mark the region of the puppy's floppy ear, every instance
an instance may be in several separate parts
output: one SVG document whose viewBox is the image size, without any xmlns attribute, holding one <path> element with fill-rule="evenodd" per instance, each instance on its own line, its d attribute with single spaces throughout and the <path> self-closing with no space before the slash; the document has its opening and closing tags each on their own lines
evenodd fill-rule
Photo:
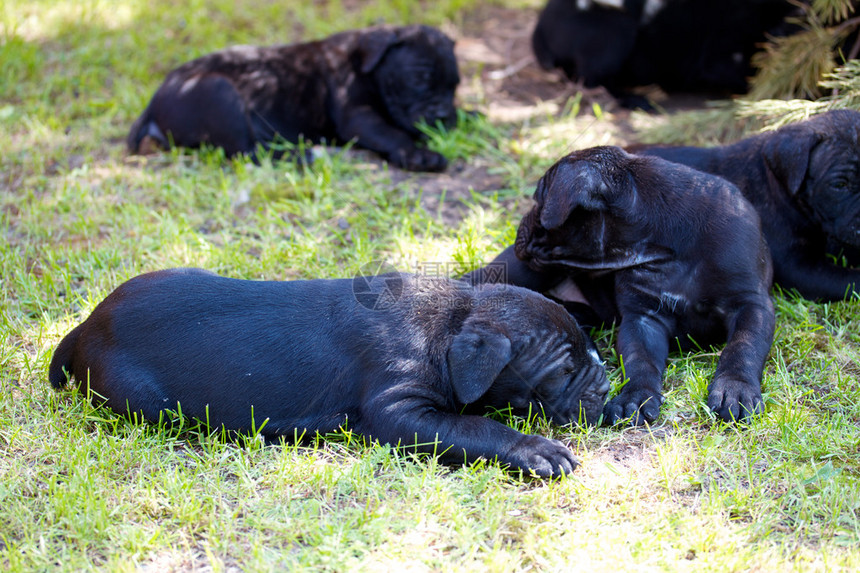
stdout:
<svg viewBox="0 0 860 573">
<path fill-rule="evenodd" d="M 562 226 L 575 208 L 581 207 L 587 210 L 601 210 L 607 207 L 606 197 L 610 190 L 597 167 L 589 161 L 566 162 L 562 160 L 539 181 L 536 196 L 539 200 L 543 196 L 543 205 L 540 217 L 540 223 L 546 229 L 551 230 Z"/>
<path fill-rule="evenodd" d="M 511 361 L 511 341 L 500 332 L 482 329 L 472 324 L 455 336 L 451 345 L 447 352 L 447 364 L 453 388 L 457 399 L 464 404 L 472 403 L 482 396 L 490 387 L 501 371 Z"/>
<path fill-rule="evenodd" d="M 362 36 L 359 42 L 359 51 L 361 58 L 361 73 L 368 73 L 374 69 L 379 64 L 386 53 L 389 49 L 400 41 L 398 34 L 393 30 L 382 28 L 372 31 Z"/>
<path fill-rule="evenodd" d="M 762 154 L 767 168 L 773 175 L 777 181 L 793 195 L 799 191 L 807 172 L 811 151 L 820 141 L 820 136 L 811 130 L 802 126 L 793 129 L 789 128 L 781 130 L 768 139 L 762 149 Z"/>
</svg>

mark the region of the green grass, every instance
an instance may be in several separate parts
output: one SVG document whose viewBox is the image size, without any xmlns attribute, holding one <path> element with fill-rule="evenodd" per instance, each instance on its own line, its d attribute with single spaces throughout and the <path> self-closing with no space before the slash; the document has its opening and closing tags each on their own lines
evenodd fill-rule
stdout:
<svg viewBox="0 0 860 573">
<path fill-rule="evenodd" d="M 575 99 L 563 111 L 520 123 L 495 123 L 482 116 L 463 117 L 459 130 L 428 129 L 431 146 L 453 158 L 448 175 L 395 173 L 366 152 L 332 148 L 308 170 L 285 164 L 227 161 L 216 151 L 127 158 L 123 145 L 127 129 L 167 71 L 182 61 L 228 44 L 293 42 L 383 20 L 394 23 L 416 20 L 457 29 L 478 0 L 411 3 L 403 0 L 313 2 L 114 0 L 7 0 L 0 8 L 0 471 L 0 568 L 13 571 L 62 570 L 468 570 L 849 570 L 860 569 L 860 301 L 817 304 L 776 292 L 777 332 L 764 377 L 766 413 L 746 428 L 716 422 L 704 402 L 720 348 L 670 356 L 661 418 L 651 429 L 582 429 L 495 414 L 516 428 L 567 441 L 583 463 L 573 476 L 553 483 L 524 479 L 489 462 L 451 468 L 343 433 L 301 448 L 291 444 L 264 446 L 252 438 L 233 443 L 196 425 L 164 430 L 94 409 L 77 392 L 53 392 L 47 382 L 47 366 L 56 343 L 117 285 L 139 272 L 181 265 L 201 266 L 232 277 L 278 279 L 349 276 L 368 262 L 384 259 L 407 271 L 431 260 L 465 268 L 489 259 L 512 239 L 536 180 L 553 160 L 570 148 L 617 141 L 613 113 L 580 110 Z M 491 190 L 455 193 L 446 182 L 478 166 L 499 182 Z M 611 331 L 597 333 L 615 388 L 623 381 Z M 507 1 L 532 19 L 538 2 Z M 463 68 L 465 81 L 479 81 L 476 70 Z M 443 200 L 425 209 L 426 199 L 442 195 Z"/>
</svg>

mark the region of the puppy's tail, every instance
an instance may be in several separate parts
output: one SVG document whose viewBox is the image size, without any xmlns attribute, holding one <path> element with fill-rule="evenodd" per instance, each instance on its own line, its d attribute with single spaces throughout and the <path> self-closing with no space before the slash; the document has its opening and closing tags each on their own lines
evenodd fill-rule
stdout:
<svg viewBox="0 0 860 573">
<path fill-rule="evenodd" d="M 170 146 L 168 139 L 154 121 L 149 106 L 141 115 L 133 124 L 127 138 L 127 146 L 130 153 L 135 154 L 139 153 L 142 141 L 149 136 L 158 146 L 167 150 Z"/>
<path fill-rule="evenodd" d="M 57 347 L 53 355 L 49 369 L 49 382 L 53 388 L 58 389 L 65 387 L 72 372 L 74 354 L 77 345 L 77 341 L 82 331 L 83 324 L 80 324 L 64 337 Z"/>
</svg>

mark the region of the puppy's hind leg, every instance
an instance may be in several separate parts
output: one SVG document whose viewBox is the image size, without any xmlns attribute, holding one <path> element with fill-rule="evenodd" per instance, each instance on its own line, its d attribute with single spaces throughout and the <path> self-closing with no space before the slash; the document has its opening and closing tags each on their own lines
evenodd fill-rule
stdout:
<svg viewBox="0 0 860 573">
<path fill-rule="evenodd" d="M 155 95 L 149 107 L 149 114 L 153 123 L 176 146 L 194 148 L 207 144 L 222 148 L 228 157 L 241 153 L 251 153 L 254 149 L 255 141 L 243 99 L 230 81 L 222 76 L 199 76 L 166 82 Z"/>
</svg>

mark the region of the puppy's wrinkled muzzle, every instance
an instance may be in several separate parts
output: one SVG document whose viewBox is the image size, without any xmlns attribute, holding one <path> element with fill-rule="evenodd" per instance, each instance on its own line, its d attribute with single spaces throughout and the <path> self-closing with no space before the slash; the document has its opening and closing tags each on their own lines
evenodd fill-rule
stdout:
<svg viewBox="0 0 860 573">
<path fill-rule="evenodd" d="M 579 401 L 582 414 L 586 425 L 593 425 L 598 423 L 603 411 L 604 405 L 610 388 L 610 384 L 603 362 L 595 359 L 595 362 L 583 369 L 582 376 L 582 388 Z"/>
<path fill-rule="evenodd" d="M 533 209 L 526 214 L 519 225 L 514 245 L 514 252 L 519 259 L 528 262 L 534 259 L 546 259 L 549 252 L 546 246 L 546 232 L 539 222 L 539 215 L 537 209 Z"/>
<path fill-rule="evenodd" d="M 564 395 L 564 401 L 560 408 L 547 412 L 552 422 L 562 425 L 572 423 L 585 426 L 589 426 L 597 424 L 601 416 L 610 385 L 605 369 L 602 363 L 596 361 L 583 367 L 576 373 Z"/>
<path fill-rule="evenodd" d="M 526 262 L 533 268 L 539 268 L 551 265 L 553 261 L 563 258 L 564 253 L 560 253 L 558 248 L 551 248 L 544 243 L 546 241 L 534 240 L 523 247 L 517 254 L 518 258 Z"/>
</svg>

